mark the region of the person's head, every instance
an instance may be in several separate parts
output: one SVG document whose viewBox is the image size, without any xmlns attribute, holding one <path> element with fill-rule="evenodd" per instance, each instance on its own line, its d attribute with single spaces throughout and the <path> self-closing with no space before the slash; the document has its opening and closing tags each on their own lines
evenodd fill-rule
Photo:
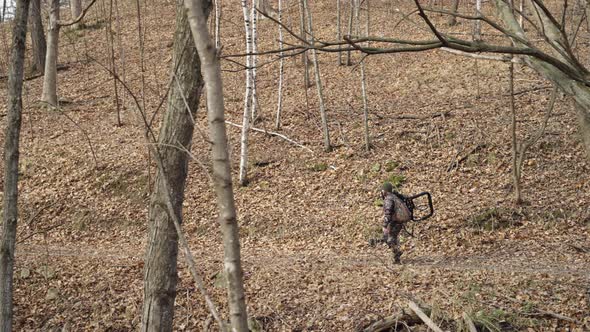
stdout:
<svg viewBox="0 0 590 332">
<path fill-rule="evenodd" d="M 393 189 L 393 185 L 389 182 L 385 182 L 382 187 L 381 194 L 383 198 L 385 197 L 387 193 L 392 193 Z"/>
</svg>

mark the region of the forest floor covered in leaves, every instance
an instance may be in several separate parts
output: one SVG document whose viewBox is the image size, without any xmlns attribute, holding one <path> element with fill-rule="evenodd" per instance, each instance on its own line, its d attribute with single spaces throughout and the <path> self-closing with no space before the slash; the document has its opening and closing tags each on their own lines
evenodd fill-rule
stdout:
<svg viewBox="0 0 590 332">
<path fill-rule="evenodd" d="M 235 185 L 249 315 L 267 331 L 353 331 L 407 307 L 409 299 L 432 308 L 433 320 L 450 331 L 458 327 L 452 322 L 466 312 L 478 322 L 491 321 L 505 330 L 556 331 L 590 330 L 590 166 L 579 138 L 572 100 L 559 95 L 545 134 L 528 152 L 523 171 L 524 205 L 514 205 L 507 64 L 457 56 L 441 51 L 370 56 L 366 60 L 372 151 L 364 150 L 359 54 L 352 54 L 353 66 L 338 66 L 336 54 L 320 54 L 320 67 L 334 151 L 323 152 L 319 110 L 315 84 L 305 92 L 300 57 L 286 59 L 282 127 L 274 129 L 279 66 L 275 56 L 261 57 L 258 73 L 259 117 L 254 127 L 278 132 L 312 150 L 305 149 L 273 136 L 252 131 L 250 142 L 250 183 L 246 188 Z M 137 107 L 119 85 L 122 125 L 117 127 L 113 80 L 108 73 L 109 49 L 106 36 L 109 1 L 99 1 L 90 12 L 85 30 L 62 30 L 59 63 L 68 67 L 59 73 L 59 93 L 62 110 L 48 110 L 39 103 L 43 78 L 26 80 L 21 145 L 20 210 L 15 278 L 15 328 L 19 331 L 126 331 L 139 329 L 142 303 L 143 258 L 147 235 L 147 208 L 155 167 L 149 160 L 141 128 L 134 120 Z M 118 71 L 158 127 L 170 81 L 175 2 L 141 3 L 144 46 L 142 62 L 135 3 L 119 3 L 121 30 L 115 36 Z M 222 314 L 228 317 L 222 270 L 222 251 L 215 196 L 205 169 L 210 164 L 205 113 L 200 107 L 184 207 L 184 227 L 199 268 Z M 436 214 L 415 227 L 415 237 L 403 237 L 403 265 L 393 265 L 387 247 L 369 247 L 368 240 L 380 234 L 382 212 L 378 204 L 380 185 L 387 180 L 399 181 L 401 193 L 432 192 Z M 531 137 L 542 124 L 552 85 L 520 64 L 515 67 L 519 139 Z M 180 280 L 176 302 L 176 331 L 202 331 L 211 320 L 181 255 L 179 259 Z M 409 38 L 428 36 L 428 32 L 407 21 L 396 24 L 412 6 L 376 0 L 371 8 L 372 35 Z M 223 60 L 227 120 L 241 124 L 245 74 L 240 66 Z M 223 55 L 244 53 L 243 23 L 238 2 L 224 1 L 222 27 Z M 333 1 L 312 2 L 317 36 L 325 41 L 335 39 L 335 6 Z M 260 50 L 277 49 L 277 27 L 270 20 L 259 21 Z M 235 175 L 238 171 L 240 128 L 227 125 Z M 471 24 L 465 22 L 450 29 L 444 16 L 432 16 L 437 26 L 469 39 Z M 296 2 L 289 0 L 285 22 L 297 32 L 298 14 Z M 0 84 L 0 124 L 6 126 L 6 82 Z M 579 45 L 581 54 L 588 54 L 588 32 L 584 30 Z M 6 54 L 2 54 L 1 75 L 6 73 Z M 9 30 L 3 25 L 1 38 L 7 43 Z M 499 41 L 492 33 L 483 38 Z M 552 313 L 574 320 L 557 319 Z M 422 27 L 416 15 L 411 19 Z"/>
</svg>

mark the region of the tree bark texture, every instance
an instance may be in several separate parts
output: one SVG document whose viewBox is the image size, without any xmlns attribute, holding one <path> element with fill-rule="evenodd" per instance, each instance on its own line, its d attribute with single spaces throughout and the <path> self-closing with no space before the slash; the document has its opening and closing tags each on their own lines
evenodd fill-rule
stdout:
<svg viewBox="0 0 590 332">
<path fill-rule="evenodd" d="M 78 17 L 79 17 L 82 12 L 82 1 L 80 0 L 70 0 L 70 4 L 71 14 L 72 20 L 74 20 Z M 77 29 L 81 27 L 83 23 L 80 22 L 76 23 L 72 26 L 73 29 Z"/>
<path fill-rule="evenodd" d="M 172 331 L 177 280 L 178 235 L 166 207 L 168 196 L 162 182 L 165 175 L 171 191 L 170 196 L 176 214 L 182 221 L 182 206 L 188 168 L 188 153 L 172 146 L 180 146 L 190 149 L 194 128 L 194 114 L 197 110 L 204 83 L 199 70 L 201 64 L 193 42 L 184 5 L 179 1 L 177 8 L 176 28 L 174 42 L 172 75 L 177 75 L 173 80 L 179 84 L 173 84 L 168 96 L 167 110 L 164 116 L 158 140 L 158 149 L 166 174 L 157 173 L 155 187 L 151 197 L 149 211 L 149 235 L 144 274 L 144 302 L 141 331 Z M 208 15 L 210 8 L 206 1 L 205 11 Z"/>
<path fill-rule="evenodd" d="M 29 6 L 29 0 L 18 0 L 16 4 L 16 11 L 13 25 L 12 48 L 9 73 L 8 90 L 8 111 L 7 115 L 4 148 L 4 189 L 2 233 L 0 240 L 0 330 L 6 332 L 12 331 L 13 308 L 13 270 L 14 266 L 16 233 L 18 214 L 17 204 L 18 200 L 18 174 L 19 152 L 19 141 L 21 124 L 22 104 L 22 93 L 27 22 Z"/>
<path fill-rule="evenodd" d="M 32 44 L 32 60 L 33 65 L 32 70 L 35 72 L 39 72 L 43 73 L 45 66 L 46 51 L 47 47 L 41 13 L 41 0 L 32 0 L 30 5 L 31 7 L 30 15 L 31 27 L 31 32 L 30 32 Z"/>
<path fill-rule="evenodd" d="M 243 282 L 243 273 L 241 265 L 240 246 L 237 220 L 232 183 L 231 169 L 225 123 L 223 92 L 220 63 L 213 42 L 209 36 L 206 19 L 200 7 L 204 0 L 184 0 L 189 13 L 189 20 L 195 44 L 197 48 L 202 65 L 202 71 L 206 86 L 209 134 L 212 147 L 213 176 L 219 209 L 219 220 L 223 236 L 224 252 L 224 271 L 227 281 L 229 312 L 233 332 L 248 332 L 247 315 Z"/>
<path fill-rule="evenodd" d="M 59 0 L 51 0 L 49 25 L 47 37 L 47 49 L 45 65 L 43 85 L 42 100 L 52 106 L 57 106 L 57 61 L 58 55 L 59 33 L 60 28 L 59 21 L 60 17 Z"/>
</svg>

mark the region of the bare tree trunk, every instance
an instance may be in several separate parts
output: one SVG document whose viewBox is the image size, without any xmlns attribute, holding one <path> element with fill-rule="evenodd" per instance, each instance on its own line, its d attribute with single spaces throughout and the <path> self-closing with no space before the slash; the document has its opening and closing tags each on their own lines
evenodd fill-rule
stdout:
<svg viewBox="0 0 590 332">
<path fill-rule="evenodd" d="M 458 12 L 459 0 L 452 0 L 450 12 L 453 14 L 449 15 L 448 21 L 448 25 L 451 26 L 453 26 L 457 24 L 457 19 L 455 15 L 452 15 L 455 14 Z"/>
<path fill-rule="evenodd" d="M 590 108 L 584 108 L 580 103 L 576 103 L 576 112 L 578 117 L 579 133 L 586 148 L 586 153 L 589 160 L 590 158 Z"/>
<path fill-rule="evenodd" d="M 322 125 L 324 140 L 324 149 L 327 153 L 332 150 L 330 139 L 330 135 L 329 131 L 327 118 L 323 94 L 323 88 L 321 80 L 321 76 L 317 51 L 318 50 L 312 49 L 313 62 L 315 74 L 316 87 L 317 89 L 319 102 Z M 301 0 L 303 4 L 304 9 L 307 15 L 308 30 L 310 35 L 311 43 L 315 44 L 313 29 L 313 22 L 311 12 L 308 5 L 307 0 Z"/>
<path fill-rule="evenodd" d="M 252 92 L 251 96 L 252 100 L 251 105 L 251 121 L 255 122 L 257 115 L 257 108 L 258 104 L 257 95 L 257 69 L 256 71 L 257 62 L 257 24 L 259 13 L 253 5 L 250 16 L 251 20 L 251 30 L 252 46 L 251 50 L 253 54 L 251 60 L 251 74 L 250 78 L 251 80 Z"/>
<path fill-rule="evenodd" d="M 39 72 L 43 73 L 45 66 L 46 51 L 47 47 L 41 13 L 41 0 L 32 0 L 31 3 L 30 19 L 31 23 L 31 36 L 33 60 L 32 63 L 33 63 L 32 70 L 35 72 Z"/>
<path fill-rule="evenodd" d="M 367 152 L 371 149 L 371 145 L 368 120 L 368 102 L 367 87 L 365 70 L 365 66 L 366 58 L 361 62 L 361 88 L 363 103 L 363 122 L 364 126 L 365 148 Z M 365 35 L 367 38 L 369 35 L 369 24 L 370 20 L 369 9 L 369 0 L 364 0 L 366 1 L 367 11 Z M 360 0 L 358 0 L 356 13 L 357 27 L 360 36 L 360 19 L 359 15 L 360 11 Z M 368 41 L 365 46 L 368 47 Z"/>
<path fill-rule="evenodd" d="M 13 28 L 11 61 L 9 70 L 8 93 L 8 110 L 7 115 L 4 148 L 4 188 L 2 233 L 0 240 L 0 330 L 6 332 L 12 331 L 13 308 L 13 271 L 14 267 L 16 234 L 18 215 L 18 174 L 19 152 L 19 141 L 21 124 L 22 104 L 22 92 L 26 36 L 27 22 L 29 7 L 29 0 L 17 0 Z"/>
<path fill-rule="evenodd" d="M 337 15 L 336 20 L 337 20 L 336 24 L 337 34 L 336 39 L 339 43 L 342 39 L 341 24 L 341 0 L 336 0 L 337 4 Z M 342 57 L 341 46 L 338 46 L 339 50 L 338 55 L 338 65 L 343 65 Z"/>
<path fill-rule="evenodd" d="M 521 178 L 520 169 L 518 161 L 519 153 L 520 150 L 516 134 L 517 129 L 516 126 L 517 122 L 516 115 L 516 110 L 514 98 L 514 66 L 513 62 L 509 62 L 509 101 L 511 116 L 511 136 L 512 158 L 512 172 L 514 188 L 515 198 L 515 204 L 519 205 L 522 203 L 521 188 Z"/>
<path fill-rule="evenodd" d="M 527 0 L 520 0 L 520 4 L 519 8 L 520 14 L 519 21 L 519 25 L 520 25 L 522 29 L 524 29 L 524 25 L 525 7 L 525 1 Z"/>
<path fill-rule="evenodd" d="M 222 0 L 214 0 L 215 2 L 215 45 L 218 50 L 221 48 L 221 29 L 222 7 Z"/>
<path fill-rule="evenodd" d="M 250 123 L 251 118 L 253 87 L 252 69 L 253 67 L 253 55 L 247 55 L 246 60 L 246 64 L 247 68 L 246 73 L 246 90 L 244 100 L 244 106 L 241 137 L 241 146 L 239 172 L 239 183 L 243 186 L 247 185 L 247 171 L 248 149 L 248 143 Z M 251 21 L 254 8 L 253 6 L 251 11 L 248 9 L 248 0 L 241 0 L 244 19 L 246 43 L 246 53 L 249 54 L 253 51 L 252 21 Z"/>
<path fill-rule="evenodd" d="M 116 108 L 117 122 L 117 126 L 122 126 L 121 117 L 121 109 L 119 100 L 118 83 L 117 77 L 118 75 L 115 56 L 115 49 L 114 32 L 112 27 L 113 17 L 113 13 L 114 7 L 113 0 L 110 0 L 109 13 L 108 26 L 106 32 L 106 37 L 109 49 L 111 71 L 114 75 L 113 76 L 113 89 L 114 94 L 113 96 Z"/>
<path fill-rule="evenodd" d="M 353 23 L 353 19 L 355 3 L 355 0 L 350 0 L 350 12 L 348 24 L 348 32 L 349 38 L 352 33 Z M 347 53 L 347 60 L 346 65 L 351 67 L 352 63 L 351 54 L 350 48 Z"/>
<path fill-rule="evenodd" d="M 121 67 L 121 73 L 120 77 L 123 84 L 126 84 L 126 58 L 122 40 L 121 27 L 119 11 L 118 4 L 118 0 L 115 0 L 116 22 L 116 31 L 118 47 L 119 55 L 121 64 L 120 69 Z M 125 99 L 126 95 L 126 90 L 123 89 L 121 96 L 121 105 L 126 105 Z M 122 124 L 120 111 L 118 108 L 117 120 Z"/>
<path fill-rule="evenodd" d="M 481 21 L 479 20 L 475 20 L 474 23 L 474 40 L 478 41 L 481 40 Z M 480 16 L 481 14 L 481 10 L 482 0 L 476 0 L 476 16 Z"/>
<path fill-rule="evenodd" d="M 70 5 L 72 20 L 77 18 L 81 14 L 82 10 L 82 7 L 81 0 L 70 0 Z M 77 29 L 81 27 L 82 27 L 82 23 L 78 22 L 80 23 L 75 23 L 72 27 L 73 29 Z"/>
<path fill-rule="evenodd" d="M 301 0 L 299 0 L 300 23 L 300 35 L 304 40 L 308 40 L 307 36 L 305 16 L 305 10 L 303 4 Z M 304 66 L 304 88 L 307 90 L 311 85 L 309 74 L 309 63 L 307 51 L 302 53 L 302 62 Z M 307 91 L 306 94 L 307 97 Z"/>
<path fill-rule="evenodd" d="M 5 17 L 7 4 L 7 0 L 3 0 L 3 4 L 1 16 L 0 18 L 0 22 L 4 22 L 5 21 Z"/>
<path fill-rule="evenodd" d="M 220 64 L 212 41 L 210 40 L 205 17 L 199 6 L 204 0 L 185 0 L 185 5 L 189 11 L 189 20 L 195 44 L 197 48 L 202 65 L 202 71 L 206 86 L 207 96 L 208 122 L 212 147 L 213 174 L 219 209 L 219 219 L 223 235 L 224 249 L 224 270 L 227 280 L 229 311 L 233 331 L 240 332 L 248 332 L 247 316 L 241 262 L 239 237 L 232 183 L 231 167 L 229 158 L 224 113 L 223 91 Z"/>
<path fill-rule="evenodd" d="M 57 106 L 58 99 L 57 94 L 57 60 L 58 54 L 59 32 L 60 28 L 59 21 L 60 18 L 59 13 L 59 0 L 51 0 L 49 24 L 48 25 L 47 51 L 45 65 L 42 100 L 52 106 Z"/>
<path fill-rule="evenodd" d="M 284 72 L 283 43 L 282 20 L 282 0 L 278 0 L 278 17 L 279 49 L 280 49 L 279 56 L 280 57 L 279 64 L 279 76 L 277 104 L 277 109 L 275 125 L 276 130 L 280 129 L 281 122 L 281 118 L 283 99 L 283 93 L 282 95 L 283 88 Z"/>
<path fill-rule="evenodd" d="M 158 152 L 162 160 L 165 175 L 158 168 L 154 190 L 151 196 L 149 212 L 149 237 L 144 270 L 144 301 L 141 331 L 173 331 L 174 306 L 177 280 L 178 235 L 174 223 L 168 213 L 166 202 L 169 196 L 178 220 L 182 220 L 182 206 L 188 168 L 189 155 L 180 147 L 190 148 L 194 129 L 194 114 L 197 110 L 204 83 L 199 71 L 200 63 L 196 49 L 193 44 L 186 11 L 181 1 L 177 6 L 176 30 L 174 41 L 173 65 L 171 72 L 177 84 L 173 84 L 169 92 L 167 111 L 164 116 L 158 140 Z M 210 2 L 204 2 L 204 12 L 207 17 L 210 10 Z M 169 186 L 163 186 L 164 181 Z M 165 191 L 170 187 L 170 193 Z"/>
</svg>

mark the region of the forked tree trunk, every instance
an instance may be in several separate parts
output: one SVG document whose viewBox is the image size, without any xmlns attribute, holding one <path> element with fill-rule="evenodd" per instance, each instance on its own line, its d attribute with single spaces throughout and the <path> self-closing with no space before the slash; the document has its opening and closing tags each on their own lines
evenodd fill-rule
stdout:
<svg viewBox="0 0 590 332">
<path fill-rule="evenodd" d="M 9 72 L 8 91 L 8 104 L 4 148 L 4 188 L 2 233 L 0 240 L 0 331 L 7 332 L 12 331 L 13 308 L 13 274 L 15 254 L 15 245 L 18 214 L 17 204 L 18 200 L 18 174 L 19 152 L 19 141 L 21 124 L 22 104 L 22 92 L 26 35 L 29 0 L 17 0 L 13 28 L 12 49 Z"/>
<path fill-rule="evenodd" d="M 43 73 L 45 66 L 46 51 L 47 47 L 41 13 L 41 0 L 32 0 L 30 13 L 31 29 L 30 36 L 31 34 L 33 66 L 32 69 L 35 72 L 39 72 Z"/>
<path fill-rule="evenodd" d="M 176 293 L 177 275 L 178 237 L 173 221 L 168 214 L 166 203 L 169 193 L 177 218 L 182 221 L 182 209 L 189 157 L 183 150 L 175 147 L 179 145 L 189 149 L 191 144 L 194 127 L 194 114 L 197 110 L 204 83 L 199 70 L 200 63 L 196 49 L 193 44 L 187 17 L 183 4 L 179 1 L 176 12 L 176 28 L 174 40 L 173 64 L 178 64 L 175 80 L 177 84 L 173 84 L 169 93 L 167 110 L 163 119 L 158 140 L 159 146 L 158 150 L 166 173 L 157 172 L 155 186 L 150 199 L 149 216 L 149 238 L 145 262 L 144 279 L 144 301 L 141 331 L 173 331 L 174 305 Z M 163 181 L 164 175 L 172 192 L 167 193 Z M 207 17 L 210 10 L 209 2 L 205 2 L 204 12 Z M 171 70 L 173 76 L 176 65 Z"/>
<path fill-rule="evenodd" d="M 60 28 L 59 21 L 60 17 L 59 4 L 59 0 L 51 0 L 48 34 L 47 35 L 47 50 L 44 75 L 42 101 L 43 101 L 52 106 L 57 106 L 57 60 L 58 54 L 59 32 Z"/>
<path fill-rule="evenodd" d="M 213 42 L 209 37 L 206 20 L 200 5 L 205 0 L 185 0 L 185 5 L 189 11 L 189 20 L 194 41 L 202 63 L 201 67 L 206 86 L 207 98 L 208 123 L 209 127 L 213 168 L 213 175 L 219 210 L 219 219 L 223 236 L 224 250 L 224 270 L 227 282 L 229 313 L 233 332 L 248 332 L 247 317 L 240 252 L 240 245 L 235 205 L 232 186 L 232 178 L 225 124 L 223 93 L 220 62 L 217 56 Z"/>
</svg>

